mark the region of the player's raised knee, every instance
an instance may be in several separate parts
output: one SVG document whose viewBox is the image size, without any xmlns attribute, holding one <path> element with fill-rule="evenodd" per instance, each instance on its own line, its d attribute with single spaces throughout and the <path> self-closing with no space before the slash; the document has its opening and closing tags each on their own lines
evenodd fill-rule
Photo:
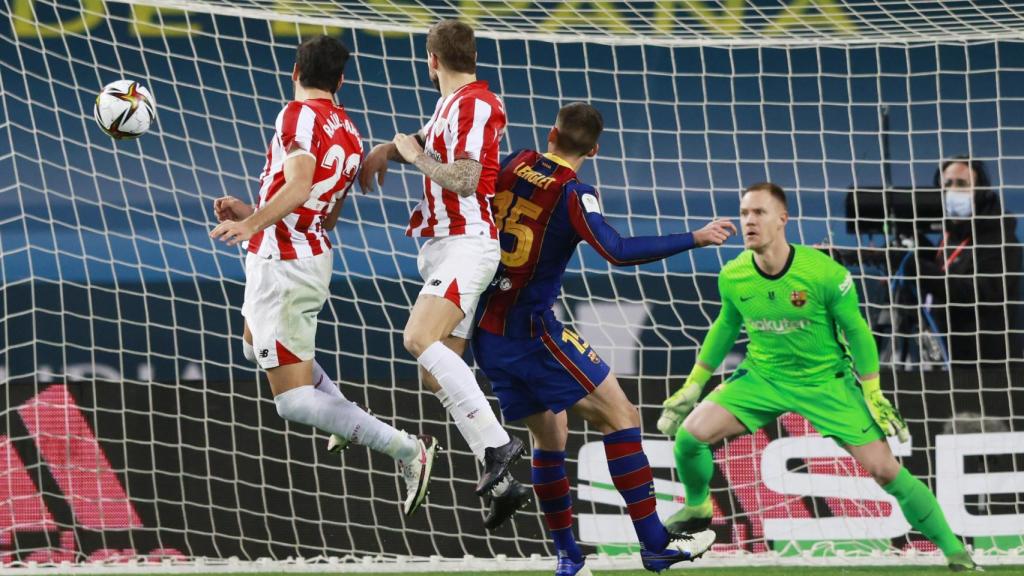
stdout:
<svg viewBox="0 0 1024 576">
<path fill-rule="evenodd" d="M 893 481 L 899 473 L 901 466 L 896 459 L 891 457 L 882 459 L 874 459 L 860 463 L 879 485 L 884 486 Z"/>
<path fill-rule="evenodd" d="M 719 439 L 720 433 L 715 427 L 709 424 L 706 419 L 702 419 L 695 412 L 684 421 L 683 426 L 697 442 L 710 444 L 715 443 Z"/>
<path fill-rule="evenodd" d="M 635 407 L 629 401 L 616 405 L 606 405 L 594 410 L 584 411 L 583 415 L 588 423 L 603 434 L 631 428 L 639 428 L 641 424 L 640 417 Z"/>
<path fill-rule="evenodd" d="M 438 340 L 418 330 L 407 328 L 403 333 L 403 345 L 408 352 L 417 358 L 430 346 Z"/>
<path fill-rule="evenodd" d="M 684 424 L 684 428 L 688 431 L 693 438 L 699 442 L 704 443 L 711 443 L 714 438 L 714 434 L 710 433 L 710 431 L 699 425 L 688 425 Z"/>
<path fill-rule="evenodd" d="M 622 403 L 617 409 L 615 415 L 615 422 L 613 423 L 618 429 L 635 428 L 640 427 L 641 422 L 638 410 L 632 403 Z"/>
<path fill-rule="evenodd" d="M 302 386 L 304 387 L 293 388 L 275 396 L 274 400 L 277 412 L 279 416 L 288 421 L 306 424 L 310 423 L 311 409 L 309 401 L 311 397 L 312 386 Z"/>
</svg>

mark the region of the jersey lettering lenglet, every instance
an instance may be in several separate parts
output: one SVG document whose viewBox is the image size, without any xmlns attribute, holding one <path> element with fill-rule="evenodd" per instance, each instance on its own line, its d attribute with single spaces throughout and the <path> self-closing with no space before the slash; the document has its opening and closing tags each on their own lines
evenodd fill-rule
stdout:
<svg viewBox="0 0 1024 576">
<path fill-rule="evenodd" d="M 571 184 L 576 182 L 575 170 L 533 150 L 523 150 L 510 156 L 504 164 L 497 180 L 498 192 L 494 200 L 495 215 L 502 232 L 500 236 L 502 259 L 494 281 L 480 301 L 478 327 L 491 333 L 514 337 L 536 337 L 543 333 L 542 322 L 554 319 L 552 306 L 560 294 L 564 271 L 586 229 L 583 200 Z M 597 198 L 591 192 L 587 201 L 597 207 Z"/>
<path fill-rule="evenodd" d="M 653 262 L 693 248 L 696 244 L 690 232 L 624 238 L 604 219 L 597 191 L 591 186 L 579 182 L 572 164 L 552 153 L 543 154 L 530 150 L 521 150 L 512 153 L 502 164 L 498 179 L 494 207 L 496 222 L 500 230 L 501 262 L 494 281 L 482 297 L 477 316 L 477 327 L 493 334 L 517 338 L 535 338 L 546 332 L 544 328 L 558 325 L 551 307 L 561 292 L 562 276 L 579 243 L 585 241 L 613 266 L 629 266 Z"/>
<path fill-rule="evenodd" d="M 489 90 L 486 81 L 476 81 L 463 86 L 448 96 L 439 100 L 431 118 L 419 133 L 425 141 L 424 152 L 439 163 L 449 164 L 466 158 L 480 162 L 482 169 L 476 192 L 473 196 L 463 197 L 424 176 L 424 197 L 412 212 L 406 234 L 415 237 L 438 237 L 462 235 L 483 235 L 497 239 L 497 232 L 491 212 L 490 201 L 495 191 L 495 182 L 499 168 L 499 150 L 506 123 L 505 111 L 501 100 Z"/>
<path fill-rule="evenodd" d="M 314 157 L 316 164 L 309 196 L 306 202 L 275 224 L 254 235 L 247 245 L 247 250 L 263 258 L 287 260 L 316 256 L 330 250 L 331 244 L 322 226 L 323 219 L 347 193 L 361 164 L 363 151 L 359 132 L 341 105 L 334 104 L 329 98 L 289 102 L 276 118 L 274 135 L 268 146 L 267 160 L 260 178 L 260 189 L 257 209 L 264 207 L 285 184 L 284 165 L 290 149 L 292 154 L 308 154 Z"/>
</svg>

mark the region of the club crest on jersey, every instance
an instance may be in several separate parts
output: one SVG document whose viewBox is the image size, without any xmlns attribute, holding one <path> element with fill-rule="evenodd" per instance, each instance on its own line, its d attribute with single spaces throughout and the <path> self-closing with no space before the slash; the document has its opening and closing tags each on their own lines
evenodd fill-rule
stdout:
<svg viewBox="0 0 1024 576">
<path fill-rule="evenodd" d="M 807 290 L 801 290 L 799 291 L 792 291 L 790 298 L 792 305 L 799 308 L 804 306 L 807 302 Z"/>
</svg>

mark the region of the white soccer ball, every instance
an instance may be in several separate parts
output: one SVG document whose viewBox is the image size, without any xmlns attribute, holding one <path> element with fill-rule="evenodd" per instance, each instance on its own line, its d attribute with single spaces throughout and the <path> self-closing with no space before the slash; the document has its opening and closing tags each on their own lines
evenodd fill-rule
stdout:
<svg viewBox="0 0 1024 576">
<path fill-rule="evenodd" d="M 149 129 L 156 116 L 155 100 L 147 88 L 133 80 L 118 80 L 106 85 L 97 97 L 94 109 L 94 117 L 104 132 L 116 139 L 130 139 L 139 137 Z"/>
</svg>

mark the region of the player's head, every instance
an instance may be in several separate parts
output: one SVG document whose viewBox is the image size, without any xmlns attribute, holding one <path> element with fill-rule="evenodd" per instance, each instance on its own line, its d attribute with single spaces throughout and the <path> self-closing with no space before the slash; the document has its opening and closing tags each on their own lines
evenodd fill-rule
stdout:
<svg viewBox="0 0 1024 576">
<path fill-rule="evenodd" d="M 777 241 L 785 242 L 785 226 L 788 220 L 788 213 L 786 195 L 781 187 L 771 182 L 759 182 L 748 187 L 742 194 L 740 209 L 740 219 L 745 247 L 755 251 L 762 251 Z"/>
<path fill-rule="evenodd" d="M 429 78 L 440 91 L 439 73 L 456 73 L 475 74 L 477 53 L 474 33 L 472 28 L 467 24 L 458 20 L 451 19 L 440 21 L 431 27 L 427 36 L 427 43 Z"/>
<path fill-rule="evenodd" d="M 555 152 L 568 157 L 591 157 L 597 154 L 598 148 L 598 140 L 603 130 L 603 118 L 601 114 L 595 107 L 583 102 L 573 102 L 562 107 L 559 111 L 555 125 L 551 130 L 548 137 L 549 151 Z"/>
<path fill-rule="evenodd" d="M 339 89 L 342 81 L 344 69 L 350 54 L 348 49 L 340 40 L 327 36 L 319 36 L 302 42 L 298 47 L 295 65 L 293 71 L 293 80 L 304 88 L 322 90 L 334 93 Z"/>
</svg>

